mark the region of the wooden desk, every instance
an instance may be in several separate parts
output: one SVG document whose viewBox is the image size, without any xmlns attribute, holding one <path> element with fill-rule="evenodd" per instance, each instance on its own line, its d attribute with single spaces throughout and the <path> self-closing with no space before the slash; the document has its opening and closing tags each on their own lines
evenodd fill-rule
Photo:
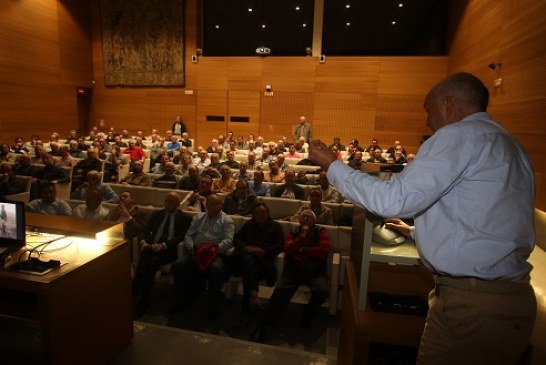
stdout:
<svg viewBox="0 0 546 365">
<path fill-rule="evenodd" d="M 337 364 L 342 365 L 360 365 L 368 363 L 370 344 L 374 342 L 393 345 L 413 347 L 418 347 L 425 323 L 425 317 L 373 311 L 366 296 L 367 304 L 364 311 L 359 308 L 360 293 L 352 261 L 347 263 L 345 267 L 346 271 L 345 286 L 343 292 L 343 303 Z M 419 295 L 426 298 L 433 285 L 432 276 L 428 270 L 421 266 L 393 265 L 382 263 L 371 262 L 367 290 L 396 294 L 408 294 Z"/>
<path fill-rule="evenodd" d="M 12 316 L 38 321 L 41 325 L 44 349 L 47 364 L 107 364 L 130 342 L 132 335 L 130 252 L 129 245 L 124 241 L 109 245 L 102 245 L 95 240 L 72 237 L 73 243 L 63 250 L 42 254 L 42 259 L 59 259 L 64 265 L 43 276 L 0 270 L 0 313 Z M 47 226 L 49 222 L 54 228 L 60 224 L 75 231 L 87 230 L 88 221 L 70 217 L 35 216 L 27 214 L 27 222 L 38 219 L 41 227 Z M 17 253 L 13 257 L 17 261 Z"/>
</svg>

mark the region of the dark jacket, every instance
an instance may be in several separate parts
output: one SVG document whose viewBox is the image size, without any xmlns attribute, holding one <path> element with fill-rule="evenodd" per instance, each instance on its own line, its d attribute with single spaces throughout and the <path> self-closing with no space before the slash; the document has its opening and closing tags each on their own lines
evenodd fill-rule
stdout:
<svg viewBox="0 0 546 365">
<path fill-rule="evenodd" d="M 174 225 L 175 233 L 174 237 L 166 242 L 168 254 L 170 255 L 173 260 L 177 258 L 177 247 L 179 243 L 183 241 L 185 235 L 191 223 L 192 219 L 190 216 L 177 209 L 175 213 Z M 143 231 L 144 240 L 149 244 L 156 243 L 154 240 L 157 232 L 165 218 L 166 210 L 164 209 L 159 211 L 153 212 Z"/>
<path fill-rule="evenodd" d="M 305 194 L 304 190 L 299 185 L 295 184 L 293 188 L 294 192 L 295 199 L 300 200 L 304 200 Z M 276 197 L 281 197 L 286 188 L 286 184 L 276 186 L 273 190 L 272 188 L 271 196 Z"/>
</svg>

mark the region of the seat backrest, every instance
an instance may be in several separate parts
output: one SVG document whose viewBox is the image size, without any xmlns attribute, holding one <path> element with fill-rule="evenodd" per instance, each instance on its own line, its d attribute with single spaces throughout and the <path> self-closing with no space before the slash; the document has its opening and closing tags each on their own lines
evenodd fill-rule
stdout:
<svg viewBox="0 0 546 365">
<path fill-rule="evenodd" d="M 302 204 L 302 201 L 293 199 L 288 199 L 276 197 L 259 197 L 259 201 L 264 202 L 268 207 L 270 212 L 270 216 L 274 219 L 285 218 L 294 215 Z"/>
<path fill-rule="evenodd" d="M 546 212 L 542 211 L 538 209 L 535 209 L 535 223 L 536 241 L 536 245 L 540 247 L 542 250 L 546 251 Z"/>
</svg>

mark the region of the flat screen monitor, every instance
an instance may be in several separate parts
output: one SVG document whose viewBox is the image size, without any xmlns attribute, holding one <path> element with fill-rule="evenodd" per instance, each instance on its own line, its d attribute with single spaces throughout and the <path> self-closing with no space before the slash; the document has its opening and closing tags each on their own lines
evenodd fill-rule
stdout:
<svg viewBox="0 0 546 365">
<path fill-rule="evenodd" d="M 23 202 L 15 201 L 0 201 L 0 251 L 7 251 L 11 252 L 19 249 L 26 245 L 26 241 L 25 209 L 25 205 Z"/>
</svg>

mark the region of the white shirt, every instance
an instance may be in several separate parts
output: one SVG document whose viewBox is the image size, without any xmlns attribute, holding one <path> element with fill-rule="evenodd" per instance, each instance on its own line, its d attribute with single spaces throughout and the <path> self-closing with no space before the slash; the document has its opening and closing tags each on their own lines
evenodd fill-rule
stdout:
<svg viewBox="0 0 546 365">
<path fill-rule="evenodd" d="M 328 178 L 338 189 L 342 195 L 384 217 L 415 217 L 416 237 L 419 252 L 424 264 L 436 273 L 454 276 L 465 276 L 486 279 L 507 279 L 515 281 L 528 281 L 532 266 L 526 261 L 535 243 L 534 222 L 534 201 L 535 193 L 533 171 L 525 151 L 513 136 L 492 120 L 487 112 L 473 114 L 458 122 L 446 126 L 436 131 L 434 135 L 422 145 L 414 161 L 406 166 L 402 173 L 393 175 L 390 181 L 384 181 L 370 175 L 352 169 L 339 161 L 333 162 L 328 171 Z"/>
</svg>

